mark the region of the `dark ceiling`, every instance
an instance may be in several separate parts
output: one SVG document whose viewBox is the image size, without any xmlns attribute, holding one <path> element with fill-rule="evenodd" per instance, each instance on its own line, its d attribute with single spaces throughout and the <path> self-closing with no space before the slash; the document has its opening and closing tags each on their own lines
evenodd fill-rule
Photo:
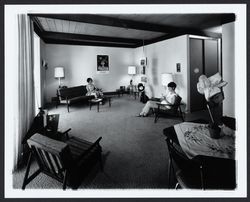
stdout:
<svg viewBox="0 0 250 202">
<path fill-rule="evenodd" d="M 207 31 L 207 29 L 218 27 L 226 23 L 235 21 L 235 14 L 110 14 L 106 15 L 82 14 L 29 14 L 34 22 L 34 28 L 37 34 L 43 39 L 45 43 L 64 44 L 86 45 L 97 46 L 124 47 L 133 48 L 153 43 L 185 34 L 189 34 L 220 38 L 222 33 Z"/>
</svg>

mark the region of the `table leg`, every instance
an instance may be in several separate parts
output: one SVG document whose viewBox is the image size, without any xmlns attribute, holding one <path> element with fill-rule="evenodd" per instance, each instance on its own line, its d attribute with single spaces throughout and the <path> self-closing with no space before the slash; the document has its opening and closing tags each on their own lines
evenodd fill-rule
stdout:
<svg viewBox="0 0 250 202">
<path fill-rule="evenodd" d="M 91 109 L 92 105 L 90 101 L 89 103 L 89 107 L 91 111 Z"/>
<path fill-rule="evenodd" d="M 97 112 L 99 112 L 99 106 L 100 102 L 97 102 Z"/>
<path fill-rule="evenodd" d="M 108 98 L 109 102 L 109 107 L 111 107 L 111 98 L 110 97 Z"/>
</svg>

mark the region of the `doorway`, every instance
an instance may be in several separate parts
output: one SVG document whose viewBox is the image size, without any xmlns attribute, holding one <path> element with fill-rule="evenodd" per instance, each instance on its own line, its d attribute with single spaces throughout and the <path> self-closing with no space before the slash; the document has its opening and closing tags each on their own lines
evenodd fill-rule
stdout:
<svg viewBox="0 0 250 202">
<path fill-rule="evenodd" d="M 193 112 L 203 110 L 206 108 L 206 101 L 204 95 L 199 94 L 197 90 L 197 85 L 199 77 L 203 74 L 209 77 L 220 71 L 220 41 L 219 39 L 203 38 L 191 38 L 189 39 L 190 63 L 190 73 L 189 77 L 190 81 L 190 112 Z"/>
</svg>

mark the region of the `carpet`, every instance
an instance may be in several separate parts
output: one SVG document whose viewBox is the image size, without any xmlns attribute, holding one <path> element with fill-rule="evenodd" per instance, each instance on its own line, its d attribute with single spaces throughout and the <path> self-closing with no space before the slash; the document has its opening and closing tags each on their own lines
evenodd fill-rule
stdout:
<svg viewBox="0 0 250 202">
<path fill-rule="evenodd" d="M 59 130 L 64 131 L 71 127 L 70 135 L 82 138 L 94 142 L 98 137 L 102 136 L 101 145 L 103 150 L 104 170 L 102 173 L 97 165 L 90 174 L 88 178 L 84 180 L 79 189 L 83 188 L 86 189 L 91 188 L 116 189 L 153 188 L 167 188 L 168 176 L 168 154 L 167 147 L 163 133 L 163 129 L 170 126 L 182 122 L 177 118 L 160 118 L 157 123 L 154 123 L 154 116 L 144 117 L 136 117 L 144 105 L 139 100 L 129 96 L 125 96 L 112 98 L 111 107 L 106 103 L 100 106 L 100 113 L 97 112 L 96 106 L 92 106 L 92 110 L 89 110 L 88 104 L 79 104 L 70 107 L 70 113 L 68 113 L 65 105 L 60 105 L 57 109 L 53 107 L 49 109 L 49 114 L 60 114 L 59 123 Z M 62 185 L 55 180 L 42 174 L 41 174 L 25 187 L 27 189 L 32 188 L 37 189 L 44 188 L 61 189 Z M 13 188 L 21 189 L 25 169 L 17 170 L 13 175 Z M 38 168 L 34 162 L 31 167 L 31 172 Z"/>
</svg>

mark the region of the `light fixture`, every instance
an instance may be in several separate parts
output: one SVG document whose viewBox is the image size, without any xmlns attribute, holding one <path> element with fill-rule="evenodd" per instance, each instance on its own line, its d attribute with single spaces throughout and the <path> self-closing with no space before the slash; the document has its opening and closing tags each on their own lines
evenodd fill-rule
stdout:
<svg viewBox="0 0 250 202">
<path fill-rule="evenodd" d="M 60 89 L 61 82 L 61 78 L 65 77 L 64 76 L 64 67 L 55 67 L 54 72 L 54 77 L 59 79 L 59 87 Z"/>
<path fill-rule="evenodd" d="M 165 86 L 166 86 L 171 82 L 173 82 L 173 74 L 171 73 L 162 73 L 161 76 L 162 85 Z"/>
</svg>

